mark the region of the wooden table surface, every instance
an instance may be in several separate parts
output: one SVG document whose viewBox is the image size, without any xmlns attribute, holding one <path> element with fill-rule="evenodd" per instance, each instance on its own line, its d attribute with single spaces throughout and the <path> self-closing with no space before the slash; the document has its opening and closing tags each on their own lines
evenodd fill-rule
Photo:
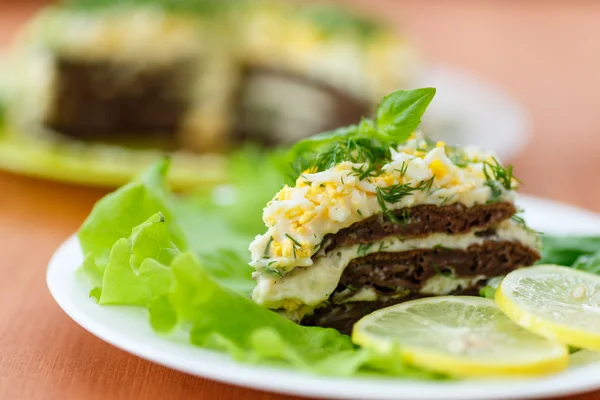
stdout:
<svg viewBox="0 0 600 400">
<path fill-rule="evenodd" d="M 519 176 L 526 182 L 524 192 L 550 197 L 600 211 L 599 157 L 600 93 L 600 2 L 590 1 L 427 1 L 373 0 L 368 4 L 369 12 L 384 13 L 404 27 L 427 59 L 463 68 L 502 86 L 529 110 L 534 124 L 534 139 L 524 156 L 513 160 Z M 80 225 L 94 203 L 105 191 L 49 182 L 0 173 L 0 246 L 3 250 L 0 265 L 0 399 L 112 399 L 123 398 L 282 399 L 286 397 L 226 385 L 190 376 L 155 365 L 121 351 L 97 339 L 70 320 L 52 300 L 45 286 L 45 270 L 47 262 L 55 248 Z M 39 6 L 35 3 L 1 0 L 0 5 L 0 45 L 6 44 L 20 23 Z M 598 392 L 571 398 L 589 400 L 600 397 Z M 354 0 L 355 5 L 366 9 L 367 1 Z"/>
</svg>

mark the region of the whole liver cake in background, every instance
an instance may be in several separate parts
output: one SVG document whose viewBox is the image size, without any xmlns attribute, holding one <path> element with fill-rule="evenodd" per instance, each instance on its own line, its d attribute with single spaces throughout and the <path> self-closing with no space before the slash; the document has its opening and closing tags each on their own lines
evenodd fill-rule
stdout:
<svg viewBox="0 0 600 400">
<path fill-rule="evenodd" d="M 414 57 L 410 48 L 382 23 L 366 19 L 332 6 L 292 4 L 273 1 L 247 1 L 120 2 L 80 0 L 67 2 L 44 10 L 32 21 L 15 45 L 11 57 L 11 78 L 4 97 L 10 133 L 37 141 L 65 142 L 75 140 L 85 145 L 101 142 L 125 147 L 204 152 L 220 152 L 248 141 L 269 145 L 285 144 L 334 127 L 359 121 L 362 116 L 369 115 L 382 95 L 408 83 L 413 72 Z"/>
</svg>

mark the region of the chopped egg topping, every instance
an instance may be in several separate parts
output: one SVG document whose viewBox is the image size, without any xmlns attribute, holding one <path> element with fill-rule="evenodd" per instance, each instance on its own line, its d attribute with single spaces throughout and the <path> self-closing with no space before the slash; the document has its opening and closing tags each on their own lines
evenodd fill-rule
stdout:
<svg viewBox="0 0 600 400">
<path fill-rule="evenodd" d="M 495 161 L 490 154 L 467 148 L 460 150 L 448 147 L 442 141 L 432 146 L 422 139 L 414 137 L 395 149 L 391 149 L 391 159 L 376 176 L 368 176 L 360 179 L 361 172 L 367 169 L 368 165 L 343 162 L 325 171 L 314 173 L 307 171 L 298 178 L 295 187 L 284 186 L 264 208 L 263 219 L 269 231 L 257 236 L 249 248 L 252 254 L 250 265 L 262 273 L 283 276 L 296 267 L 307 267 L 313 264 L 312 256 L 318 251 L 325 236 L 346 228 L 357 222 L 383 212 L 424 204 L 444 205 L 455 203 L 461 203 L 468 207 L 493 201 L 514 201 L 514 192 L 490 181 L 490 172 L 485 170 L 486 164 Z M 395 198 L 385 195 L 397 188 L 402 188 L 406 194 Z"/>
</svg>

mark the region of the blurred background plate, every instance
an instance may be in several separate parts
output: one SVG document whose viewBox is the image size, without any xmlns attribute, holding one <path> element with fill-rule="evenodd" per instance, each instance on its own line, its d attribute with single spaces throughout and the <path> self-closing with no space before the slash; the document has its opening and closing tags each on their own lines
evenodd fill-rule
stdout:
<svg viewBox="0 0 600 400">
<path fill-rule="evenodd" d="M 492 84 L 465 71 L 443 65 L 435 65 L 424 70 L 417 82 L 417 86 L 431 86 L 437 88 L 436 96 L 427 111 L 423 127 L 427 135 L 437 140 L 442 140 L 455 144 L 472 145 L 493 151 L 503 160 L 514 159 L 531 139 L 531 121 L 525 109 L 507 94 Z"/>
</svg>

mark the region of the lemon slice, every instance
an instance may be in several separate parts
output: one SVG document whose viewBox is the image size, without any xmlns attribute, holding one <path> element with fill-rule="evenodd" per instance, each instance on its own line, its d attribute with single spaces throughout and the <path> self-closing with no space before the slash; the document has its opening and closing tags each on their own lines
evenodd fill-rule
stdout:
<svg viewBox="0 0 600 400">
<path fill-rule="evenodd" d="M 376 311 L 357 322 L 353 328 L 352 339 L 357 344 L 373 350 L 384 357 L 400 356 L 407 363 L 427 369 L 459 377 L 512 376 L 538 375 L 560 371 L 567 367 L 568 351 L 566 346 L 530 333 L 513 322 L 505 316 L 492 300 L 477 297 L 461 296 L 441 296 L 410 301 Z"/>
<path fill-rule="evenodd" d="M 551 265 L 541 265 L 513 271 L 506 276 L 496 292 L 495 298 L 498 305 L 506 315 L 518 324 L 531 331 L 545 337 L 577 347 L 600 351 L 600 276 L 566 267 Z"/>
</svg>

